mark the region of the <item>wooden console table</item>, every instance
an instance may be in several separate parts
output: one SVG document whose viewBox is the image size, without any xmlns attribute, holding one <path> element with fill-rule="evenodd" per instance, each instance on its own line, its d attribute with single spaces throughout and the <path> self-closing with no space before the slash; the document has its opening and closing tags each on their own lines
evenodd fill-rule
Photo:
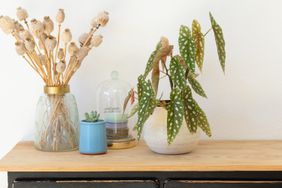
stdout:
<svg viewBox="0 0 282 188">
<path fill-rule="evenodd" d="M 57 153 L 51 153 L 41 152 L 34 149 L 31 142 L 21 142 L 0 161 L 0 171 L 7 171 L 9 188 L 278 188 L 282 188 L 282 141 L 202 141 L 199 146 L 194 152 L 184 155 L 159 155 L 152 152 L 141 142 L 136 148 L 124 150 L 111 150 L 105 155 L 98 155 L 94 156 L 84 155 L 80 155 L 78 151 Z"/>
</svg>

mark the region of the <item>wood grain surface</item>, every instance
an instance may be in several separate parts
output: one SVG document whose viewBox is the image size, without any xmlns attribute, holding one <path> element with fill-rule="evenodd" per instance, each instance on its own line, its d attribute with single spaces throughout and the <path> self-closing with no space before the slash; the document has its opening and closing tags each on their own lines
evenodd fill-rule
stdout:
<svg viewBox="0 0 282 188">
<path fill-rule="evenodd" d="M 0 161 L 0 171 L 4 171 L 15 172 L 19 171 L 24 172 L 49 172 L 53 171 L 58 172 L 84 172 L 117 171 L 282 171 L 282 141 L 201 141 L 197 149 L 191 153 L 183 155 L 161 155 L 151 152 L 143 142 L 139 143 L 137 147 L 131 149 L 119 150 L 109 150 L 107 154 L 103 155 L 82 155 L 77 151 L 70 152 L 52 153 L 38 151 L 34 149 L 32 142 L 21 142 Z"/>
</svg>

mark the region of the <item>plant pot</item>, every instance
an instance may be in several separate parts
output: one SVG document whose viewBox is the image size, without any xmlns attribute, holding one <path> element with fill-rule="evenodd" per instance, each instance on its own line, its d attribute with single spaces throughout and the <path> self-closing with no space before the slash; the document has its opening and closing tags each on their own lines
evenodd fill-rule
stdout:
<svg viewBox="0 0 282 188">
<path fill-rule="evenodd" d="M 93 122 L 89 122 L 81 121 L 80 124 L 80 137 L 79 150 L 81 154 L 103 154 L 107 152 L 107 142 L 106 133 L 105 122 L 103 121 Z"/>
<path fill-rule="evenodd" d="M 144 127 L 143 133 L 143 137 L 146 143 L 151 150 L 157 153 L 162 154 L 183 154 L 188 153 L 195 149 L 197 146 L 199 139 L 200 134 L 198 132 L 194 134 L 191 134 L 188 129 L 185 121 L 183 121 L 183 123 L 180 129 L 178 134 L 173 142 L 174 143 L 168 144 L 167 139 L 167 110 L 166 110 L 162 107 L 157 107 L 154 111 L 154 112 L 150 117 Z"/>
<path fill-rule="evenodd" d="M 69 91 L 69 86 L 61 86 L 47 87 L 47 85 L 44 89 L 44 94 L 39 99 L 36 110 L 35 131 L 35 135 L 34 144 L 37 149 L 42 151 L 53 152 L 70 151 L 78 149 L 79 123 L 79 118 L 77 106 L 75 98 Z"/>
</svg>

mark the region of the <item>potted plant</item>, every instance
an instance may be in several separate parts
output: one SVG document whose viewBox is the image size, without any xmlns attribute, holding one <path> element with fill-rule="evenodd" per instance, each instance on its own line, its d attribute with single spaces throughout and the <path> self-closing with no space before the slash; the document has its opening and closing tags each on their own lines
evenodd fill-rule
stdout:
<svg viewBox="0 0 282 188">
<path fill-rule="evenodd" d="M 92 111 L 89 113 L 85 113 L 85 119 L 80 122 L 80 136 L 79 149 L 80 153 L 85 154 L 103 154 L 107 152 L 107 143 L 106 132 L 105 123 L 104 121 L 99 119 L 100 115 L 97 111 Z"/>
<path fill-rule="evenodd" d="M 207 118 L 205 114 L 193 97 L 192 90 L 197 94 L 206 98 L 206 94 L 197 79 L 196 65 L 201 73 L 204 59 L 205 36 L 212 30 L 214 34 L 218 55 L 222 70 L 225 71 L 225 43 L 221 27 L 217 23 L 210 13 L 211 28 L 203 35 L 200 24 L 196 19 L 192 22 L 192 32 L 188 26 L 182 25 L 180 26 L 178 42 L 180 55 L 173 55 L 173 46 L 169 42 L 167 38 L 162 37 L 156 48 L 151 54 L 144 73 L 138 77 L 137 91 L 131 90 L 124 103 L 124 109 L 131 98 L 132 105 L 135 100 L 135 94 L 137 94 L 138 101 L 132 109 L 131 116 L 137 113 L 138 119 L 135 127 L 138 134 L 138 139 L 140 139 L 145 123 L 147 123 L 144 129 L 144 139 L 150 149 L 158 153 L 169 154 L 178 154 L 190 152 L 195 148 L 199 139 L 198 132 L 199 128 L 206 133 L 206 135 L 211 136 L 211 130 Z M 170 97 L 167 101 L 162 99 L 162 92 L 159 96 L 158 87 L 160 79 L 167 76 L 170 87 Z M 151 79 L 146 78 L 151 74 Z M 167 61 L 169 58 L 169 64 Z"/>
</svg>

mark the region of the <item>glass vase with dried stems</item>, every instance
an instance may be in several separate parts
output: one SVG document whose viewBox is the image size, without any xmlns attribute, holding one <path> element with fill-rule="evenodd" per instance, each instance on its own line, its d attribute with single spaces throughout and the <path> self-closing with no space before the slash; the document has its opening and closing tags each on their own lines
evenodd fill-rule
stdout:
<svg viewBox="0 0 282 188">
<path fill-rule="evenodd" d="M 28 12 L 20 6 L 17 10 L 17 15 L 18 21 L 7 16 L 0 16 L 0 28 L 7 34 L 9 34 L 15 38 L 15 47 L 16 51 L 41 78 L 45 82 L 44 95 L 40 97 L 37 105 L 36 116 L 36 125 L 34 145 L 37 149 L 45 151 L 68 151 L 77 149 L 78 145 L 79 121 L 78 112 L 75 98 L 70 92 L 69 83 L 74 74 L 80 67 L 84 59 L 92 48 L 97 47 L 102 43 L 103 36 L 94 34 L 98 29 L 106 25 L 109 19 L 108 13 L 104 11 L 98 14 L 91 22 L 89 32 L 82 34 L 79 38 L 79 45 L 72 41 L 72 34 L 69 28 L 62 30 L 62 24 L 65 18 L 65 14 L 63 9 L 59 9 L 56 18 L 56 23 L 58 27 L 56 38 L 52 33 L 54 30 L 54 23 L 49 16 L 45 16 L 42 21 L 35 19 L 28 20 Z"/>
</svg>

